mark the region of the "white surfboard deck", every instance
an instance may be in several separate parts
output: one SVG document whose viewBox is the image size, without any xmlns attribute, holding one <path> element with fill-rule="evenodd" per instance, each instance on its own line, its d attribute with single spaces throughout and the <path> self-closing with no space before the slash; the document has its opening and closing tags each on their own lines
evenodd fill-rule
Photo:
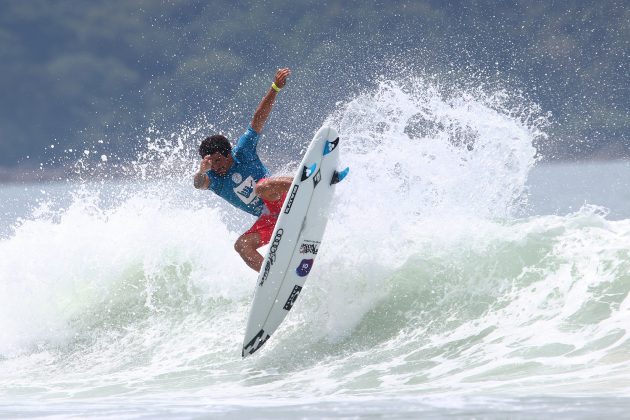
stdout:
<svg viewBox="0 0 630 420">
<path fill-rule="evenodd" d="M 258 277 L 254 298 L 251 306 L 243 344 L 242 356 L 247 357 L 260 349 L 279 326 L 294 304 L 312 268 L 318 252 L 328 219 L 328 213 L 336 183 L 347 174 L 347 169 L 339 175 L 337 171 L 339 148 L 339 138 L 335 129 L 323 126 L 315 135 L 307 150 L 287 195 L 270 241 L 269 248 Z"/>
</svg>

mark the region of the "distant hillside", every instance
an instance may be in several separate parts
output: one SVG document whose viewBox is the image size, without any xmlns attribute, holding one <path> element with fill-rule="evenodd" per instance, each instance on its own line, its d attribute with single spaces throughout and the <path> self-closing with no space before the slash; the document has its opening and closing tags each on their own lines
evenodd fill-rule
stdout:
<svg viewBox="0 0 630 420">
<path fill-rule="evenodd" d="M 395 76 L 397 71 L 436 74 L 461 80 L 471 79 L 519 90 L 554 115 L 550 141 L 541 148 L 547 159 L 575 159 L 614 154 L 630 157 L 630 28 L 630 9 L 625 1 L 586 2 L 476 1 L 306 1 L 268 0 L 259 2 L 114 0 L 106 2 L 87 2 L 75 0 L 5 0 L 0 3 L 0 165 L 10 166 L 73 155 L 101 139 L 102 147 L 124 159 L 140 144 L 149 128 L 173 131 L 183 124 L 214 125 L 225 132 L 236 132 L 247 122 L 277 66 L 294 67 L 290 90 L 270 124 L 277 128 L 288 125 L 303 131 L 313 131 L 335 103 L 366 87 L 380 74 Z"/>
</svg>

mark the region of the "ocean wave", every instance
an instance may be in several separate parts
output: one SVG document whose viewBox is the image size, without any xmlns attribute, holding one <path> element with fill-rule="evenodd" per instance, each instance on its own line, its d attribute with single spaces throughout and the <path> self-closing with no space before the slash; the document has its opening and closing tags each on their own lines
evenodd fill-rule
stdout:
<svg viewBox="0 0 630 420">
<path fill-rule="evenodd" d="M 286 321 L 257 357 L 241 361 L 240 346 L 256 277 L 233 251 L 233 242 L 252 220 L 236 218 L 204 192 L 194 191 L 183 168 L 196 167 L 184 144 L 193 147 L 193 137 L 177 138 L 175 148 L 163 143 L 138 159 L 138 180 L 98 186 L 68 185 L 72 198 L 63 204 L 44 202 L 13 226 L 12 234 L 0 241 L 0 366 L 3 387 L 27 386 L 53 393 L 78 394 L 71 383 L 80 383 L 85 396 L 171 389 L 201 389 L 215 396 L 309 395 L 466 392 L 484 389 L 507 392 L 528 388 L 617 393 L 629 388 L 618 378 L 630 369 L 628 319 L 630 280 L 630 225 L 627 220 L 608 221 L 604 209 L 588 205 L 573 214 L 516 217 L 527 201 L 526 176 L 536 161 L 534 141 L 543 134 L 537 108 L 513 104 L 505 93 L 462 92 L 448 95 L 428 81 L 413 79 L 385 81 L 376 89 L 339 106 L 327 121 L 337 126 L 344 140 L 340 156 L 351 169 L 347 182 L 339 185 L 326 235 L 309 280 Z M 180 175 L 168 180 L 146 175 L 160 172 L 160 164 Z"/>
</svg>

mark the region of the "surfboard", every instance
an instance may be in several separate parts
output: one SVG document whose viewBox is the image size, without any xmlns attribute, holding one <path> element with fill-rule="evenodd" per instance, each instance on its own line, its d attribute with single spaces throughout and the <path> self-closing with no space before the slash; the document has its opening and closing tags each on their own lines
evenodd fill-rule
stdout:
<svg viewBox="0 0 630 420">
<path fill-rule="evenodd" d="M 260 349 L 280 325 L 295 303 L 312 269 L 319 250 L 328 219 L 330 203 L 334 193 L 335 185 L 347 175 L 349 168 L 337 172 L 340 139 L 335 129 L 330 127 L 322 127 L 315 135 L 308 148 L 290 187 L 272 236 L 270 244 L 259 274 L 252 304 L 250 308 L 242 350 L 242 356 L 247 357 Z"/>
</svg>

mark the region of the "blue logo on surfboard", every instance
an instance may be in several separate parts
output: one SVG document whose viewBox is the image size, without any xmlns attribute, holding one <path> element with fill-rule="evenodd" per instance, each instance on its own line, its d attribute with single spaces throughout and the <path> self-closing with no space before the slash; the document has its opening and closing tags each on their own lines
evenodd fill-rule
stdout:
<svg viewBox="0 0 630 420">
<path fill-rule="evenodd" d="M 303 277 L 307 276 L 310 272 L 314 262 L 314 259 L 303 259 L 298 267 L 297 266 L 296 272 L 298 276 Z"/>
</svg>

